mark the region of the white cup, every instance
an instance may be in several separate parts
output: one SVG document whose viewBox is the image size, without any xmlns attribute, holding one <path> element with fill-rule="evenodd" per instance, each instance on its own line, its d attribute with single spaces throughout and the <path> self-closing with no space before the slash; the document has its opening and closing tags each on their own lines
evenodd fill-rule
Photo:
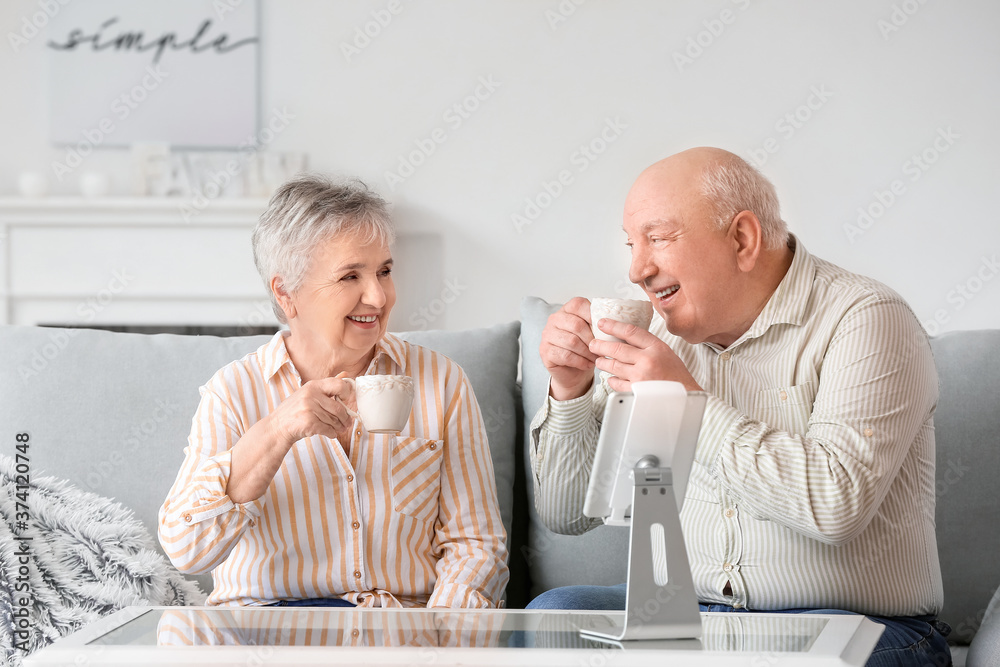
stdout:
<svg viewBox="0 0 1000 667">
<path fill-rule="evenodd" d="M 348 410 L 352 417 L 359 420 L 370 433 L 398 433 L 405 427 L 410 415 L 414 394 L 413 378 L 402 375 L 367 375 L 354 378 L 344 378 L 344 381 L 352 385 L 356 393 L 357 412 Z"/>
<path fill-rule="evenodd" d="M 636 325 L 642 329 L 648 330 L 652 319 L 653 311 L 652 305 L 649 301 L 643 300 L 608 298 L 592 298 L 591 303 L 591 317 L 592 329 L 594 337 L 600 340 L 612 342 L 622 342 L 621 340 L 602 331 L 598 327 L 598 322 L 603 318 Z"/>
</svg>

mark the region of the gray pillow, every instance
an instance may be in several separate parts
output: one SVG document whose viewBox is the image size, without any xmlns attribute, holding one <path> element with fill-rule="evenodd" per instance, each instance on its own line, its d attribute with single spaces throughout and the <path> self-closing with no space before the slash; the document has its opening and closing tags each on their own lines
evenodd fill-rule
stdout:
<svg viewBox="0 0 1000 667">
<path fill-rule="evenodd" d="M 997 398 L 1000 392 L 1000 330 L 952 331 L 930 340 L 939 376 L 940 396 L 934 417 L 936 448 L 936 531 L 944 591 L 944 605 L 940 617 L 953 628 L 950 642 L 968 645 L 977 629 L 991 596 L 1000 584 L 1000 577 L 991 560 L 1000 549 L 1000 498 L 997 479 L 1000 468 L 1000 449 L 995 445 L 1000 428 L 1000 413 L 997 409 Z"/>
<path fill-rule="evenodd" d="M 522 547 L 524 557 L 531 571 L 533 596 L 555 587 L 580 584 L 611 585 L 626 582 L 629 543 L 628 528 L 602 526 L 581 536 L 569 536 L 554 534 L 543 525 L 534 509 L 533 503 L 529 503 L 531 520 L 527 544 Z M 533 488 L 528 449 L 531 445 L 529 426 L 532 419 L 547 397 L 549 376 L 538 353 L 542 332 L 549 316 L 560 308 L 562 304 L 550 304 L 536 297 L 524 297 L 521 303 L 522 381 L 522 400 L 524 415 L 524 462 L 526 473 L 528 498 L 532 498 Z"/>
<path fill-rule="evenodd" d="M 511 534 L 515 470 L 514 455 L 518 431 L 520 393 L 517 383 L 517 367 L 519 351 L 518 338 L 520 326 L 517 321 L 491 327 L 458 331 L 420 331 L 397 333 L 403 339 L 442 353 L 460 365 L 468 376 L 482 411 L 488 435 L 501 514 L 507 533 Z"/>
<path fill-rule="evenodd" d="M 0 455 L 0 651 L 5 664 L 18 665 L 22 654 L 30 653 L 104 616 L 130 605 L 152 605 L 163 606 L 204 604 L 205 594 L 178 572 L 156 548 L 150 532 L 121 504 L 82 490 L 64 480 L 19 472 L 30 466 L 31 438 L 27 438 L 14 456 Z"/>
</svg>

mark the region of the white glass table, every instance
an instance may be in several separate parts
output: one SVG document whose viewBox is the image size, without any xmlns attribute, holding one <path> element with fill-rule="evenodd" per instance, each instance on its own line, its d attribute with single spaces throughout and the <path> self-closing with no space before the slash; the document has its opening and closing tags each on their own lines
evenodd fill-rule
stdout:
<svg viewBox="0 0 1000 667">
<path fill-rule="evenodd" d="M 883 628 L 859 615 L 704 613 L 701 639 L 648 642 L 602 643 L 580 637 L 580 629 L 599 630 L 623 623 L 623 613 L 504 610 L 449 610 L 264 607 L 241 608 L 195 607 L 129 607 L 90 625 L 23 659 L 26 667 L 48 665 L 183 665 L 187 667 L 230 665 L 482 665 L 603 667 L 677 664 L 762 667 L 826 665 L 864 665 Z"/>
</svg>

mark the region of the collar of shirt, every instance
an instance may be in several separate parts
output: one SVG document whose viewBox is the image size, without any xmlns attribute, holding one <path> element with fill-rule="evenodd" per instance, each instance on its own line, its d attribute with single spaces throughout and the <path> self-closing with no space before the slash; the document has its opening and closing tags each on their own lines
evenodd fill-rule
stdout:
<svg viewBox="0 0 1000 667">
<path fill-rule="evenodd" d="M 801 327 L 807 317 L 807 307 L 816 271 L 814 260 L 802 244 L 795 236 L 790 234 L 788 244 L 793 252 L 793 258 L 788 270 L 776 289 L 752 325 L 739 339 L 726 349 L 732 350 L 747 341 L 764 335 L 770 327 L 776 324 L 788 324 Z M 724 350 L 711 344 L 707 344 L 718 352 Z"/>
<path fill-rule="evenodd" d="M 262 368 L 265 379 L 269 381 L 287 364 L 295 376 L 299 377 L 298 371 L 293 365 L 285 345 L 285 337 L 290 334 L 286 329 L 277 332 L 264 349 L 261 356 Z M 386 355 L 397 368 L 405 368 L 404 345 L 402 340 L 390 333 L 386 333 L 378 342 L 369 370 L 374 367 L 382 355 Z"/>
</svg>

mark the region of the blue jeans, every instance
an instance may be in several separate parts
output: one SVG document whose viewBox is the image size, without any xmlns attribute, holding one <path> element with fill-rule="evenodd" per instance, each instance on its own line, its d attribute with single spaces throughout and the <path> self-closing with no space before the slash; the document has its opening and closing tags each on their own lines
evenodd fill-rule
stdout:
<svg viewBox="0 0 1000 667">
<path fill-rule="evenodd" d="M 309 598 L 311 599 L 288 600 L 282 600 L 271 604 L 270 606 L 312 607 L 354 607 L 355 605 L 346 600 L 338 598 Z"/>
<path fill-rule="evenodd" d="M 871 620 L 886 627 L 867 662 L 865 667 L 949 667 L 952 663 L 946 636 L 950 631 L 947 625 L 938 621 L 933 616 L 909 617 L 887 617 L 867 616 Z M 626 603 L 626 584 L 613 586 L 571 586 L 553 589 L 538 596 L 527 605 L 528 609 L 609 610 L 624 610 Z M 849 614 L 853 612 L 830 609 L 789 609 L 785 610 L 769 610 L 768 613 Z M 709 605 L 699 604 L 700 610 L 704 612 L 731 612 L 735 613 L 751 611 L 718 604 Z"/>
</svg>

